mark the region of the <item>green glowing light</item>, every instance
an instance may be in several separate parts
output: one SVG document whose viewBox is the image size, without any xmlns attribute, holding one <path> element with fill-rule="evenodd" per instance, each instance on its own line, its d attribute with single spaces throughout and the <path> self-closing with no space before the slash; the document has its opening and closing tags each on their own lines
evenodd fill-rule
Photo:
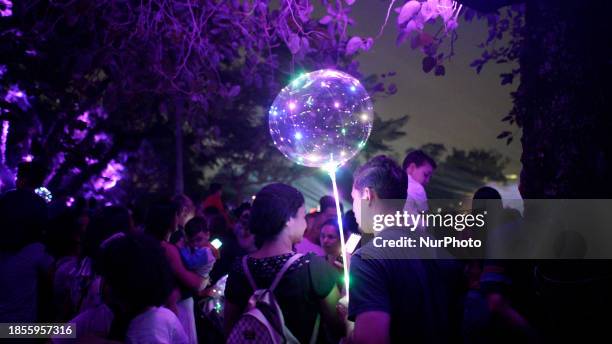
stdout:
<svg viewBox="0 0 612 344">
<path fill-rule="evenodd" d="M 365 147 L 365 142 L 363 141 L 361 141 L 358 145 L 359 148 L 361 148 Z"/>
<path fill-rule="evenodd" d="M 344 276 L 345 275 L 341 276 L 341 281 L 343 285 L 345 281 L 344 279 Z M 349 286 L 350 286 L 352 281 L 350 277 L 350 275 L 348 275 Z"/>
<path fill-rule="evenodd" d="M 300 73 L 291 83 L 292 87 L 296 88 L 300 86 L 301 83 L 305 80 L 304 75 L 305 77 L 305 73 Z"/>
<path fill-rule="evenodd" d="M 343 128 L 341 130 L 342 135 L 346 135 L 346 130 L 347 129 Z"/>
</svg>

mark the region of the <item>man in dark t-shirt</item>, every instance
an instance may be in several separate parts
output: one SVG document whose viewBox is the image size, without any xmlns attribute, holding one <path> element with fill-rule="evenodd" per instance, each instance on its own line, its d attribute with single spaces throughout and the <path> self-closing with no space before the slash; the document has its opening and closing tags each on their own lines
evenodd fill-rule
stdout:
<svg viewBox="0 0 612 344">
<path fill-rule="evenodd" d="M 351 282 L 349 312 L 349 320 L 355 321 L 360 317 L 376 321 L 356 321 L 356 333 L 366 324 L 382 329 L 386 328 L 386 338 L 393 343 L 453 343 L 460 342 L 461 306 L 461 283 L 462 271 L 459 263 L 449 260 L 419 259 L 404 257 L 388 252 L 393 249 L 375 248 L 370 241 L 351 257 Z M 396 236 L 405 230 L 393 229 L 385 229 L 380 236 L 387 238 Z M 377 344 L 383 342 L 376 339 Z"/>
<path fill-rule="evenodd" d="M 349 320 L 355 321 L 353 340 L 360 343 L 453 343 L 460 342 L 461 308 L 461 270 L 458 262 L 448 260 L 418 259 L 423 252 L 417 253 L 404 249 L 376 248 L 371 240 L 353 255 L 350 266 L 351 284 L 349 303 Z M 384 156 L 377 156 L 364 165 L 355 172 L 352 195 L 353 205 L 357 220 L 361 224 L 362 207 L 369 207 L 363 212 L 380 214 L 391 213 L 391 209 L 385 209 L 383 199 L 406 199 L 407 179 L 405 172 L 392 160 Z M 386 239 L 396 239 L 410 234 L 401 229 L 389 228 L 375 234 Z"/>
</svg>

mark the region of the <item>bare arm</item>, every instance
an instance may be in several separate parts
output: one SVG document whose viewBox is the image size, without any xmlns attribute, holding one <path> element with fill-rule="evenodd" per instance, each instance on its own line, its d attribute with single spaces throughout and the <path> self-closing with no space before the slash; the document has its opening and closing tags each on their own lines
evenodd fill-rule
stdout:
<svg viewBox="0 0 612 344">
<path fill-rule="evenodd" d="M 321 321 L 326 324 L 328 324 L 331 331 L 334 337 L 339 338 L 343 338 L 346 334 L 346 324 L 344 320 L 340 316 L 336 310 L 337 305 L 340 298 L 340 293 L 337 286 L 334 286 L 328 295 L 322 300 L 321 299 L 320 308 L 322 317 Z"/>
<path fill-rule="evenodd" d="M 206 287 L 206 279 L 205 279 L 197 274 L 186 269 L 181 260 L 180 255 L 177 248 L 170 244 L 165 244 L 164 246 L 167 259 L 173 272 L 175 276 L 183 286 L 195 291 L 200 291 Z"/>
<path fill-rule="evenodd" d="M 388 313 L 380 311 L 367 311 L 356 316 L 354 329 L 352 337 L 352 343 L 361 344 L 368 344 L 372 343 L 381 344 L 385 344 L 390 342 L 389 330 L 390 324 L 390 316 Z"/>
</svg>

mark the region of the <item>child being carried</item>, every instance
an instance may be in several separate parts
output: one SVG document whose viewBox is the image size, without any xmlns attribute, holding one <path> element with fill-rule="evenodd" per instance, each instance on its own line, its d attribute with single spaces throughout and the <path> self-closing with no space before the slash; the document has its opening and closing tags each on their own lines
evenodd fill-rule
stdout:
<svg viewBox="0 0 612 344">
<path fill-rule="evenodd" d="M 195 217 L 185 224 L 185 234 L 186 236 L 185 245 L 179 249 L 183 263 L 188 270 L 192 271 L 209 280 L 209 274 L 213 267 L 216 259 L 209 241 L 210 237 L 210 232 L 205 219 L 201 217 Z"/>
</svg>

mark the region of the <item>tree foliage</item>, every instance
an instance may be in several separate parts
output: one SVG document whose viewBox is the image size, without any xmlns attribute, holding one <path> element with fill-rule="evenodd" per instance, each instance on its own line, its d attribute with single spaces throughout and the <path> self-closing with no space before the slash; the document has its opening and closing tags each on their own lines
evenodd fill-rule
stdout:
<svg viewBox="0 0 612 344">
<path fill-rule="evenodd" d="M 5 101 L 1 105 L 13 129 L 10 136 L 12 165 L 28 154 L 47 159 L 53 167 L 48 182 L 52 189 L 72 193 L 89 184 L 89 189 L 96 189 L 95 182 L 112 162 L 131 167 L 122 182 L 125 188 L 164 189 L 159 184 L 169 185 L 173 170 L 166 165 L 178 152 L 168 148 L 173 146 L 177 127 L 184 138 L 186 174 L 192 186 L 206 177 L 202 171 L 218 169 L 233 183 L 261 182 L 270 178 L 283 179 L 300 171 L 287 163 L 269 142 L 266 123 L 267 107 L 280 89 L 296 72 L 331 67 L 342 69 L 360 78 L 358 65 L 346 51 L 350 7 L 340 1 L 323 0 L 319 3 L 330 17 L 315 18 L 313 3 L 304 0 L 270 1 L 209 1 L 199 0 L 171 1 L 152 0 L 146 1 L 121 0 L 40 2 L 27 0 L 15 4 L 11 16 L 0 19 L 1 51 L 0 65 L 5 71 L 0 81 L 5 92 L 14 85 L 24 91 L 32 107 L 18 111 Z M 387 91 L 382 83 L 373 83 L 370 90 L 373 96 Z M 147 157 L 159 157 L 157 167 L 150 166 L 156 160 Z"/>
</svg>

